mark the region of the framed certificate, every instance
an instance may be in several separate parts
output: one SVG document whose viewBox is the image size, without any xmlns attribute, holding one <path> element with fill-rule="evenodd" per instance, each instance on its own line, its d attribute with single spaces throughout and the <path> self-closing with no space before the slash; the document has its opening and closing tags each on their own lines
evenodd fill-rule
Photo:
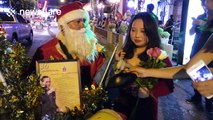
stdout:
<svg viewBox="0 0 213 120">
<path fill-rule="evenodd" d="M 55 98 L 52 96 L 51 98 L 55 99 L 55 102 L 58 111 L 62 112 L 66 112 L 67 111 L 66 107 L 70 108 L 68 109 L 73 109 L 76 105 L 76 107 L 80 107 L 81 104 L 80 99 L 81 84 L 80 77 L 80 65 L 78 61 L 74 60 L 70 61 L 37 61 L 36 64 L 36 69 L 37 73 L 41 76 L 40 82 L 42 86 L 43 84 L 45 88 L 45 94 L 51 94 L 49 93 L 55 92 Z M 51 102 L 54 103 L 53 100 L 49 102 L 44 102 L 49 104 L 49 106 L 54 106 L 50 104 Z M 43 79 L 43 78 L 47 78 L 49 79 L 48 81 L 44 80 Z M 54 109 L 50 107 L 49 111 Z M 48 105 L 44 108 L 47 109 Z M 47 96 L 46 99 L 49 99 Z"/>
</svg>

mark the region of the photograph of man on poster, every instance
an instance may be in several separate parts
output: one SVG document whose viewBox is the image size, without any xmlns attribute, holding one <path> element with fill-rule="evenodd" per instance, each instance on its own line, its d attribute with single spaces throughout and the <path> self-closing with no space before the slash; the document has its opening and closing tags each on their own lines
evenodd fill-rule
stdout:
<svg viewBox="0 0 213 120">
<path fill-rule="evenodd" d="M 51 88 L 51 78 L 48 76 L 43 76 L 40 80 L 41 85 L 44 87 L 45 91 L 45 93 L 41 96 L 42 104 L 42 116 L 54 114 L 57 110 L 58 106 L 57 108 L 56 101 L 56 93 L 54 88 Z"/>
</svg>

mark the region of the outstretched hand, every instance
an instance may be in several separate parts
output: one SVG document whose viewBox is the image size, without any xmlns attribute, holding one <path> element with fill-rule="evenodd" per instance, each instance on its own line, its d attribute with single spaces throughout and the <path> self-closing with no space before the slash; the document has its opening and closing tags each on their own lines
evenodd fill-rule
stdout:
<svg viewBox="0 0 213 120">
<path fill-rule="evenodd" d="M 132 73 L 136 74 L 137 77 L 143 77 L 141 78 L 146 77 L 148 77 L 148 70 L 144 68 L 140 67 L 129 67 L 129 69 L 125 69 L 126 72 L 128 73 Z"/>
<path fill-rule="evenodd" d="M 213 95 L 213 79 L 209 80 L 200 82 L 193 82 L 193 87 L 199 91 L 199 93 L 206 97 L 211 96 Z"/>
</svg>

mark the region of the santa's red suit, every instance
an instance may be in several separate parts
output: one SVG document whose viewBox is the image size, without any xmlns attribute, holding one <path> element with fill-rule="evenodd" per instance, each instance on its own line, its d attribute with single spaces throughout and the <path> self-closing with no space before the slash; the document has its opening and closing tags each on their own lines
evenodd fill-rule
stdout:
<svg viewBox="0 0 213 120">
<path fill-rule="evenodd" d="M 89 27 L 89 17 L 88 13 L 84 10 L 83 9 L 83 4 L 79 2 L 73 2 L 70 4 L 65 5 L 60 8 L 61 12 L 58 16 L 57 14 L 57 20 L 60 31 L 59 35 L 38 48 L 35 53 L 33 57 L 32 62 L 30 66 L 27 74 L 31 73 L 31 72 L 35 71 L 36 61 L 41 60 L 46 60 L 44 61 L 51 60 L 69 60 L 76 59 L 80 61 L 81 81 L 82 87 L 86 86 L 91 87 L 89 86 L 93 83 L 93 79 L 96 73 L 102 65 L 104 62 L 104 58 L 103 54 L 99 53 L 97 50 L 97 44 L 98 42 L 94 34 Z M 81 31 L 85 39 L 81 39 L 81 35 L 75 34 L 68 34 L 72 32 L 77 33 Z M 126 120 L 125 119 L 125 115 L 124 115 L 120 113 L 115 115 L 121 116 L 119 120 L 122 119 Z M 83 27 L 87 30 L 82 32 L 82 21 L 84 26 Z M 69 24 L 71 22 L 74 24 Z"/>
<path fill-rule="evenodd" d="M 65 53 L 61 53 L 57 48 L 57 45 L 59 45 L 59 40 L 56 38 L 54 38 L 48 42 L 40 47 L 38 48 L 33 57 L 32 63 L 29 71 L 34 71 L 35 69 L 35 65 L 36 61 L 41 60 L 53 60 L 51 59 L 58 60 L 63 60 L 67 59 L 67 57 Z M 104 57 L 100 52 L 96 57 L 94 61 L 91 63 L 90 63 L 85 60 L 81 61 L 80 63 L 81 69 L 80 67 L 81 75 L 81 80 L 82 86 L 83 88 L 86 84 L 89 87 L 93 82 L 93 78 L 98 70 L 102 65 L 104 61 Z"/>
</svg>

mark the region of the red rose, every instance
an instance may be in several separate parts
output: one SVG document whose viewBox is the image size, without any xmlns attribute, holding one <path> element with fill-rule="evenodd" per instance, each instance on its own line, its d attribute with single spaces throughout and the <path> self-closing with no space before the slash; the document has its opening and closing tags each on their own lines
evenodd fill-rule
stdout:
<svg viewBox="0 0 213 120">
<path fill-rule="evenodd" d="M 147 50 L 147 54 L 152 58 L 158 58 L 160 56 L 161 52 L 160 48 L 156 47 L 155 48 L 151 48 Z"/>
</svg>

